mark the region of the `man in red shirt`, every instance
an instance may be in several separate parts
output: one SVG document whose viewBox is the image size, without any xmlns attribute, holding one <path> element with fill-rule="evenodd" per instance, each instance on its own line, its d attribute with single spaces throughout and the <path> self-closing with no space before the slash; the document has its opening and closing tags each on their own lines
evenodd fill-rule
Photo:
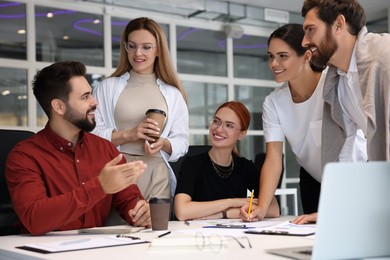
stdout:
<svg viewBox="0 0 390 260">
<path fill-rule="evenodd" d="M 34 95 L 49 118 L 45 128 L 32 137 L 16 145 L 9 155 L 6 168 L 6 177 L 13 205 L 23 228 L 34 235 L 39 235 L 56 230 L 65 230 L 87 228 L 103 225 L 112 205 L 116 207 L 120 215 L 130 224 L 147 227 L 151 225 L 149 206 L 143 198 L 136 184 L 138 176 L 143 173 L 146 165 L 141 161 L 127 163 L 123 157 L 111 142 L 90 133 L 95 126 L 94 112 L 98 104 L 92 95 L 92 89 L 85 77 L 86 69 L 82 63 L 76 62 L 57 62 L 43 69 L 36 75 L 33 84 Z"/>
</svg>

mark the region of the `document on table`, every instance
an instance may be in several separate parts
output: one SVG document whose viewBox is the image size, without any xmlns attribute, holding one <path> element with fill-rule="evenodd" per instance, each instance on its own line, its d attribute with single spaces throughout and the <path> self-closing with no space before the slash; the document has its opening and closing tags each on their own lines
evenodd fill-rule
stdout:
<svg viewBox="0 0 390 260">
<path fill-rule="evenodd" d="M 239 219 L 216 219 L 212 220 L 198 220 L 188 221 L 192 228 L 188 229 L 179 230 L 176 232 L 185 235 L 191 235 L 195 236 L 197 232 L 198 233 L 202 233 L 204 235 L 215 235 L 213 234 L 236 236 L 242 236 L 244 231 L 273 226 L 282 223 L 282 221 L 265 220 L 256 222 L 244 222 Z"/>
<path fill-rule="evenodd" d="M 244 232 L 250 234 L 255 234 L 276 235 L 283 235 L 300 236 L 304 236 L 313 235 L 316 231 L 316 225 L 314 224 L 307 224 L 299 225 L 288 222 L 290 221 L 286 221 L 279 224 L 273 226 L 267 227 L 251 229 Z"/>
<path fill-rule="evenodd" d="M 113 236 L 91 236 L 82 236 L 78 239 L 66 240 L 60 241 L 43 243 L 31 244 L 27 244 L 23 246 L 15 247 L 22 249 L 42 253 L 57 253 L 61 252 L 81 250 L 98 248 L 118 246 L 137 244 L 144 243 L 148 243 L 148 241 L 138 239 L 120 238 Z"/>
<path fill-rule="evenodd" d="M 138 227 L 127 225 L 121 225 L 117 226 L 113 226 L 97 227 L 92 228 L 80 229 L 77 231 L 81 234 L 129 234 L 138 232 L 146 228 L 144 227 Z"/>
<path fill-rule="evenodd" d="M 200 220 L 186 221 L 191 225 L 200 225 L 204 228 L 225 228 L 238 229 L 259 228 L 273 226 L 281 223 L 281 221 L 263 220 L 264 221 L 250 222 L 245 222 L 239 219 L 216 219 L 214 220 Z"/>
</svg>

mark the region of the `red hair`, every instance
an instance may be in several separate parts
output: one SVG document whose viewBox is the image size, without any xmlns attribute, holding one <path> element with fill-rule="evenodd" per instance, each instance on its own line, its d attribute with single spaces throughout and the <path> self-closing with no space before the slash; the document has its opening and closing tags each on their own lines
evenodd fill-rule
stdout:
<svg viewBox="0 0 390 260">
<path fill-rule="evenodd" d="M 224 103 L 218 107 L 214 115 L 221 109 L 225 107 L 230 108 L 238 117 L 240 121 L 241 129 L 241 131 L 244 131 L 248 129 L 249 128 L 250 120 L 250 113 L 244 104 L 240 102 L 234 101 L 230 101 Z"/>
<path fill-rule="evenodd" d="M 220 109 L 224 108 L 228 108 L 232 110 L 237 116 L 239 118 L 241 129 L 241 131 L 245 131 L 248 130 L 250 122 L 250 113 L 249 111 L 243 103 L 235 101 L 230 101 L 224 103 L 218 107 L 214 115 L 215 116 Z M 233 153 L 239 157 L 239 153 L 236 147 L 233 148 Z"/>
</svg>

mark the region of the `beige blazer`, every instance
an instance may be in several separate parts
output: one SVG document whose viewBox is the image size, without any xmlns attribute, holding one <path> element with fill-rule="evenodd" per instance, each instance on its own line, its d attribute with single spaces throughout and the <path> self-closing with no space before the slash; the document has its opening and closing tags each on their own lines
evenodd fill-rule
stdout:
<svg viewBox="0 0 390 260">
<path fill-rule="evenodd" d="M 389 129 L 390 118 L 390 34 L 380 34 L 368 33 L 365 26 L 359 33 L 356 44 L 356 59 L 363 102 L 363 106 L 364 112 L 367 117 L 367 147 L 368 159 L 371 161 L 379 161 L 390 160 L 389 152 L 390 146 L 390 127 Z M 328 162 L 337 161 L 342 147 L 346 138 L 344 123 L 340 104 L 338 100 L 337 89 L 339 77 L 337 73 L 337 68 L 330 66 L 324 86 L 323 94 L 324 100 L 324 108 L 322 130 L 322 137 L 321 160 L 323 166 Z"/>
</svg>

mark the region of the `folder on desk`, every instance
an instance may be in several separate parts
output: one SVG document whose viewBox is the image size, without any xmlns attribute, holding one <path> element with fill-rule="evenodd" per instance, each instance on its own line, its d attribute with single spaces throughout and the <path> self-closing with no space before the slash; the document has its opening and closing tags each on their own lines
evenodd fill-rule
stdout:
<svg viewBox="0 0 390 260">
<path fill-rule="evenodd" d="M 136 240 L 125 238 L 118 238 L 115 236 L 101 236 L 97 237 L 95 236 L 91 237 L 87 236 L 80 236 L 80 238 L 76 239 L 43 243 L 33 244 L 28 244 L 21 246 L 15 247 L 17 248 L 36 252 L 45 254 L 52 253 L 57 253 L 71 251 L 84 250 L 91 249 L 108 247 L 129 245 L 145 243 L 149 243 L 148 241 L 142 240 Z"/>
</svg>

